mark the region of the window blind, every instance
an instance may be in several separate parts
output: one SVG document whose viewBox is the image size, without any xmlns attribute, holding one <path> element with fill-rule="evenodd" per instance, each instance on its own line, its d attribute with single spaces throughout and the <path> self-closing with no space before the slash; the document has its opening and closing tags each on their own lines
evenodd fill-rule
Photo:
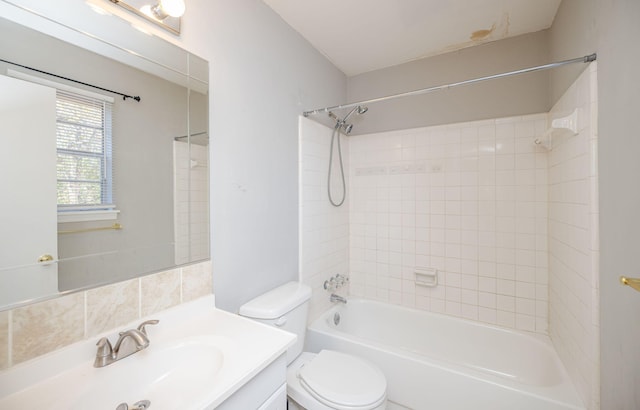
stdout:
<svg viewBox="0 0 640 410">
<path fill-rule="evenodd" d="M 112 189 L 112 103 L 99 99 L 63 90 L 57 90 L 57 180 L 58 206 L 60 210 L 105 209 L 114 209 Z"/>
</svg>

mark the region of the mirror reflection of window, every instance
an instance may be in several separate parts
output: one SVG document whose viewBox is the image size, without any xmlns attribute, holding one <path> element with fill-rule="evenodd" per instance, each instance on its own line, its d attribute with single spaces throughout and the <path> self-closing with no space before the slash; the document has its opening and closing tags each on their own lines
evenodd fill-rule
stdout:
<svg viewBox="0 0 640 410">
<path fill-rule="evenodd" d="M 116 219 L 119 212 L 114 204 L 113 161 L 113 108 L 115 100 L 109 96 L 64 84 L 10 69 L 6 72 L 13 77 L 56 89 L 56 110 L 57 206 L 59 223 Z"/>
<path fill-rule="evenodd" d="M 90 97 L 67 91 L 58 90 L 56 100 L 57 124 L 57 202 L 59 212 L 104 209 L 114 209 L 112 189 L 113 185 L 112 160 L 112 102 L 100 98 Z"/>
</svg>

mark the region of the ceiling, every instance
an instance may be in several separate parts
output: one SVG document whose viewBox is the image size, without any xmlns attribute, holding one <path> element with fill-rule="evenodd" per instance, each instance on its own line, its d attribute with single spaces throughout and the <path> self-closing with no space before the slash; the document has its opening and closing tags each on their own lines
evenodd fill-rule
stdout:
<svg viewBox="0 0 640 410">
<path fill-rule="evenodd" d="M 375 70 L 484 43 L 545 29 L 551 26 L 561 0 L 262 0 L 268 5 L 335 65 L 348 76 Z"/>
</svg>

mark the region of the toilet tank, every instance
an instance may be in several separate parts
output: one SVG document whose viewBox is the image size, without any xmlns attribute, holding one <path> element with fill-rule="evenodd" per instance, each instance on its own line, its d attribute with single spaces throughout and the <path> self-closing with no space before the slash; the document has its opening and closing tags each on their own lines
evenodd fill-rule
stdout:
<svg viewBox="0 0 640 410">
<path fill-rule="evenodd" d="M 298 282 L 289 282 L 265 293 L 251 300 L 240 307 L 239 311 L 240 315 L 281 329 L 296 334 L 298 337 L 294 345 L 287 350 L 287 364 L 291 363 L 303 350 L 309 301 L 311 296 L 311 287 Z"/>
</svg>

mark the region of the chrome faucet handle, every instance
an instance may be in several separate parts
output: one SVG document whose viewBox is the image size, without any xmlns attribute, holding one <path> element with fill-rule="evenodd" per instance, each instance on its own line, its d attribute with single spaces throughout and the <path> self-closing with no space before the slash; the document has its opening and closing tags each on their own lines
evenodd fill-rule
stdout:
<svg viewBox="0 0 640 410">
<path fill-rule="evenodd" d="M 110 363 L 112 359 L 113 352 L 112 345 L 106 337 L 102 337 L 97 343 L 96 346 L 98 346 L 94 363 L 94 367 L 103 367 Z"/>
<path fill-rule="evenodd" d="M 96 357 L 101 357 L 110 356 L 112 353 L 112 346 L 110 342 L 106 337 L 102 337 L 96 344 L 97 347 L 98 345 L 98 351 L 97 349 Z"/>
<path fill-rule="evenodd" d="M 142 400 L 133 404 L 133 407 L 129 407 L 127 403 L 126 402 L 122 403 L 120 403 L 116 409 L 117 410 L 144 410 L 149 408 L 151 403 L 149 400 Z"/>
<path fill-rule="evenodd" d="M 145 335 L 147 335 L 145 327 L 148 325 L 155 325 L 159 323 L 159 320 L 149 320 L 145 321 L 138 326 L 137 329 L 139 331 Z"/>
<path fill-rule="evenodd" d="M 324 289 L 330 292 L 333 292 L 335 289 L 335 278 L 331 277 L 329 280 L 325 280 L 323 287 Z"/>
</svg>

